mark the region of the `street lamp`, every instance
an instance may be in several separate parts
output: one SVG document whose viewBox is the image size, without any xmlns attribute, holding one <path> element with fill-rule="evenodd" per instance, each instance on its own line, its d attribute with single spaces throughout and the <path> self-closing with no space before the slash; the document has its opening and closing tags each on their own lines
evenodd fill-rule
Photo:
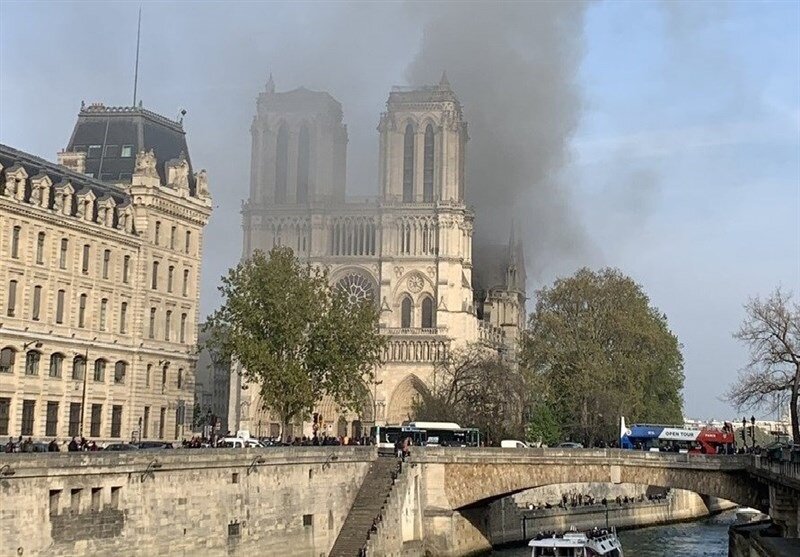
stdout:
<svg viewBox="0 0 800 557">
<path fill-rule="evenodd" d="M 744 447 L 746 450 L 747 446 L 746 439 L 747 421 L 745 417 L 743 417 L 742 420 L 742 434 Z"/>
<path fill-rule="evenodd" d="M 751 424 L 751 445 L 754 449 L 755 447 L 755 443 L 754 439 L 755 431 L 755 421 L 756 421 L 755 417 L 751 415 L 751 420 L 750 418 Z"/>
<path fill-rule="evenodd" d="M 377 426 L 377 387 L 383 383 L 383 381 L 373 380 L 372 385 L 373 383 L 373 426 Z"/>
</svg>

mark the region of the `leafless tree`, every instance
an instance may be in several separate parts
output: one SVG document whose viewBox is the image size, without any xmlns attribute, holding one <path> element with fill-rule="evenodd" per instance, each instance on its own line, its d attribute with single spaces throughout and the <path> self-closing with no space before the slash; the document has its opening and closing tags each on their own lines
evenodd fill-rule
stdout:
<svg viewBox="0 0 800 557">
<path fill-rule="evenodd" d="M 800 444 L 800 426 L 798 420 L 798 398 L 800 394 L 800 304 L 793 302 L 791 293 L 786 293 L 779 287 L 765 300 L 755 297 L 744 306 L 748 315 L 734 336 L 750 348 L 750 360 L 736 382 L 727 393 L 727 398 L 739 408 L 770 407 L 774 409 L 788 398 L 793 439 L 795 444 Z"/>
</svg>

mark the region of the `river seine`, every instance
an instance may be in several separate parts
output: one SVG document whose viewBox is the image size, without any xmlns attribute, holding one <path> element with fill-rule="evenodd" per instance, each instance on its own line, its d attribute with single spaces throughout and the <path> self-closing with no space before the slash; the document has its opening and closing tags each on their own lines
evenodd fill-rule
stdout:
<svg viewBox="0 0 800 557">
<path fill-rule="evenodd" d="M 620 532 L 620 537 L 625 557 L 728 557 L 728 527 L 736 520 L 733 510 L 703 520 L 687 523 L 650 527 Z M 526 547 L 515 548 L 494 551 L 489 555 L 500 557 L 530 557 L 530 549 Z"/>
</svg>

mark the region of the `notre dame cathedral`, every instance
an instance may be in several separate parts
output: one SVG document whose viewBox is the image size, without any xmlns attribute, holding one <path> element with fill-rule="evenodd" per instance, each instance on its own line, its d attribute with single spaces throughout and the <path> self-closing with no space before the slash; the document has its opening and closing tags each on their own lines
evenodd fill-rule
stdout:
<svg viewBox="0 0 800 557">
<path fill-rule="evenodd" d="M 473 244 L 473 214 L 465 201 L 465 162 L 468 132 L 459 101 L 444 74 L 438 86 L 393 87 L 379 123 L 379 195 L 370 201 L 348 202 L 346 195 L 346 153 L 348 137 L 341 104 L 329 94 L 300 88 L 278 93 L 271 77 L 257 100 L 257 111 L 251 127 L 252 141 L 250 197 L 243 205 L 243 256 L 278 245 L 291 247 L 298 256 L 328 269 L 332 281 L 355 299 L 371 299 L 380 307 L 380 329 L 389 339 L 383 362 L 370 389 L 371 398 L 358 415 L 343 415 L 331 401 L 321 401 L 316 411 L 323 415 L 325 433 L 332 435 L 358 435 L 363 425 L 400 423 L 411 418 L 413 399 L 426 391 L 436 362 L 454 348 L 475 341 L 513 355 L 525 318 L 525 271 L 522 247 L 511 230 L 508 245 Z M 251 398 L 255 390 L 233 379 L 229 424 L 231 430 L 247 429 L 254 435 L 276 435 L 278 423 Z M 310 424 L 296 424 L 293 435 L 310 434 Z"/>
</svg>

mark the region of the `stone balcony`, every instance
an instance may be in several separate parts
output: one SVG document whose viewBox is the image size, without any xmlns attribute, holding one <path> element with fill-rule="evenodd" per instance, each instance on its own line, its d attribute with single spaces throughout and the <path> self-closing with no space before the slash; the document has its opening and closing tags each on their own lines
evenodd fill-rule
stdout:
<svg viewBox="0 0 800 557">
<path fill-rule="evenodd" d="M 435 362 L 443 360 L 449 351 L 450 339 L 446 335 L 446 327 L 419 328 L 415 327 L 406 328 L 382 327 L 380 332 L 388 337 L 388 342 L 383 357 L 383 362 L 405 362 L 412 363 Z"/>
</svg>

